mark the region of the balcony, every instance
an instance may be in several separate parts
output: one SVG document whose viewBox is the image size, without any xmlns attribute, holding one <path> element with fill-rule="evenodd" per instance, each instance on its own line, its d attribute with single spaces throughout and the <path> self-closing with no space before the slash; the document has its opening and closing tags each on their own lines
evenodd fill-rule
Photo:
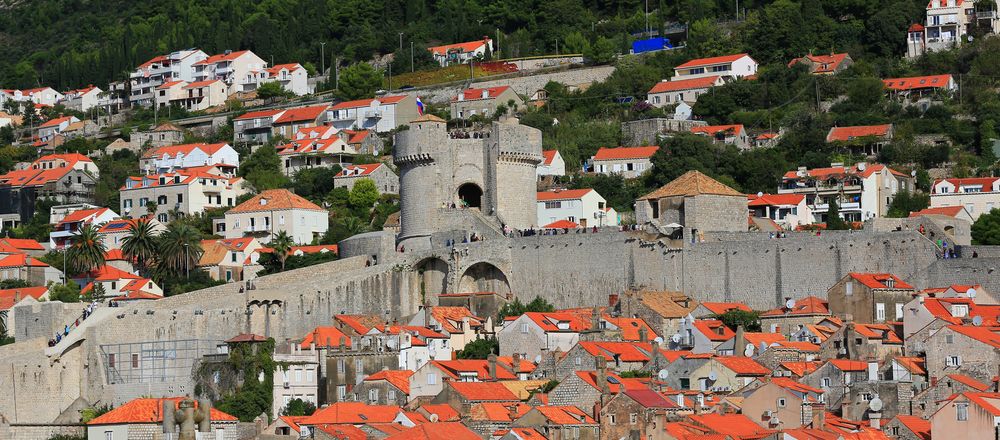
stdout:
<svg viewBox="0 0 1000 440">
<path fill-rule="evenodd" d="M 365 111 L 365 118 L 370 119 L 378 119 L 382 117 L 382 112 L 378 110 L 367 110 L 369 111 Z"/>
<path fill-rule="evenodd" d="M 986 19 L 991 19 L 989 20 L 996 19 L 998 16 L 997 11 L 977 11 L 975 14 L 976 18 L 981 20 Z"/>
</svg>

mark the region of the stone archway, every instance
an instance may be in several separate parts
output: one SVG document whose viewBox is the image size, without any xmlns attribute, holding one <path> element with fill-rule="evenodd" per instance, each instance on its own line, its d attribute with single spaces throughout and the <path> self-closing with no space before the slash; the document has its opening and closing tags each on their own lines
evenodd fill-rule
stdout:
<svg viewBox="0 0 1000 440">
<path fill-rule="evenodd" d="M 464 204 L 464 206 L 471 208 L 482 208 L 483 189 L 478 185 L 470 182 L 462 185 L 458 188 L 458 196 L 459 202 Z"/>
<path fill-rule="evenodd" d="M 466 269 L 460 279 L 457 292 L 495 292 L 502 295 L 506 295 L 511 293 L 510 284 L 507 277 L 501 269 L 494 265 L 486 262 L 479 262 Z"/>
<path fill-rule="evenodd" d="M 425 297 L 432 296 L 447 292 L 447 288 L 449 269 L 449 263 L 438 257 L 430 257 L 417 263 L 414 267 L 419 278 L 420 290 Z"/>
</svg>

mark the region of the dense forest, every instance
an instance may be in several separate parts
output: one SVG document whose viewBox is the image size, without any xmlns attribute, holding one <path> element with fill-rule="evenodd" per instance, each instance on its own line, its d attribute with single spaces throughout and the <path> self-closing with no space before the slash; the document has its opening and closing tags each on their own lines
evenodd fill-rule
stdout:
<svg viewBox="0 0 1000 440">
<path fill-rule="evenodd" d="M 466 41 L 500 34 L 500 57 L 582 51 L 600 43 L 614 51 L 624 52 L 633 37 L 647 28 L 660 31 L 668 23 L 690 23 L 693 34 L 718 22 L 750 21 L 760 25 L 736 29 L 753 35 L 751 53 L 765 63 L 808 51 L 850 50 L 852 54 L 899 55 L 907 26 L 920 15 L 927 0 L 891 0 L 880 2 L 857 0 L 367 0 L 179 0 L 148 1 L 112 0 L 0 0 L 0 85 L 21 89 L 43 84 L 62 89 L 123 79 L 133 67 L 156 55 L 183 48 L 198 47 L 212 54 L 229 49 L 250 49 L 274 63 L 294 61 L 318 67 L 324 60 L 328 68 L 336 57 L 344 64 L 371 59 L 411 45 L 422 49 L 432 44 Z M 706 48 L 731 29 L 718 29 L 715 35 L 692 36 L 692 43 Z M 773 12 L 763 13 L 765 6 L 772 6 Z"/>
</svg>

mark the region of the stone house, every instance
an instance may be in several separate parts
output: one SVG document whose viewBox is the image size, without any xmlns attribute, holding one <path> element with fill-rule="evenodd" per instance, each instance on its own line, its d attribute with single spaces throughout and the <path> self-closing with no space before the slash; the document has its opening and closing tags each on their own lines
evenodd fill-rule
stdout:
<svg viewBox="0 0 1000 440">
<path fill-rule="evenodd" d="M 821 320 L 831 316 L 827 301 L 813 295 L 793 301 L 793 308 L 781 307 L 760 313 L 761 326 L 766 330 L 790 336 L 806 326 L 816 324 Z"/>
<path fill-rule="evenodd" d="M 951 395 L 968 392 L 985 392 L 994 391 L 993 386 L 963 374 L 954 373 L 938 378 L 932 383 L 924 383 L 915 389 L 919 392 L 913 398 L 912 414 L 929 419 Z"/>
<path fill-rule="evenodd" d="M 745 304 L 737 302 L 700 302 L 692 313 L 693 316 L 700 319 L 709 318 L 714 318 L 715 316 L 724 314 L 732 310 L 738 310 L 746 312 L 752 312 L 751 308 Z"/>
<path fill-rule="evenodd" d="M 372 405 L 388 405 L 405 406 L 409 400 L 409 379 L 415 372 L 408 370 L 382 370 L 366 377 L 361 383 L 354 387 L 352 394 L 356 395 L 360 401 Z"/>
<path fill-rule="evenodd" d="M 504 403 L 519 403 L 520 399 L 508 388 L 499 382 L 474 382 L 446 381 L 441 391 L 429 402 L 433 404 L 447 404 L 462 414 L 469 414 L 472 406 L 481 403 L 495 402 Z"/>
<path fill-rule="evenodd" d="M 852 272 L 845 276 L 828 290 L 827 294 L 830 312 L 834 315 L 840 317 L 850 316 L 854 322 L 863 324 L 882 323 L 889 321 L 902 321 L 904 317 L 904 307 L 913 297 L 916 292 L 914 287 L 893 274 L 881 273 L 860 273 Z"/>
<path fill-rule="evenodd" d="M 380 194 L 399 194 L 399 177 L 392 171 L 388 165 L 381 163 L 375 163 L 373 164 L 361 164 L 345 166 L 334 178 L 334 185 L 338 188 L 342 187 L 351 190 L 356 182 L 362 179 L 370 179 L 375 185 Z"/>
<path fill-rule="evenodd" d="M 449 336 L 449 344 L 453 351 L 462 350 L 466 344 L 475 340 L 490 336 L 495 334 L 492 317 L 482 318 L 474 315 L 466 307 L 421 306 L 419 311 L 412 317 L 408 325 L 426 327 Z"/>
<path fill-rule="evenodd" d="M 590 160 L 590 169 L 595 173 L 608 175 L 619 174 L 625 178 L 632 179 L 640 176 L 652 169 L 652 158 L 660 148 L 657 146 L 638 146 L 634 147 L 600 148 Z"/>
<path fill-rule="evenodd" d="M 597 329 L 593 322 L 578 314 L 569 312 L 527 312 L 511 320 L 506 321 L 503 326 L 497 333 L 497 337 L 500 347 L 500 355 L 509 356 L 516 352 L 526 359 L 534 359 L 543 353 L 556 351 L 567 352 L 571 350 L 580 339 L 581 333 Z"/>
<path fill-rule="evenodd" d="M 829 338 L 820 344 L 820 357 L 826 359 L 841 357 L 845 358 L 866 360 L 871 359 L 881 360 L 891 356 L 901 356 L 903 352 L 903 340 L 900 338 L 897 327 L 885 324 L 855 324 L 850 322 L 835 331 Z"/>
<path fill-rule="evenodd" d="M 559 381 L 579 370 L 596 370 L 599 363 L 603 363 L 610 369 L 619 373 L 630 371 L 639 371 L 649 362 L 651 354 L 658 349 L 649 343 L 598 341 L 581 341 L 572 348 L 556 364 L 554 372 L 547 372 L 549 377 Z"/>
<path fill-rule="evenodd" d="M 530 410 L 511 424 L 514 429 L 533 428 L 547 439 L 554 440 L 596 440 L 609 437 L 602 437 L 600 425 L 585 411 L 575 406 L 565 406 L 538 406 Z"/>
<path fill-rule="evenodd" d="M 92 420 L 87 423 L 87 438 L 99 438 L 107 440 L 146 440 L 154 437 L 158 433 L 163 433 L 163 414 L 164 402 L 173 403 L 174 408 L 180 408 L 180 403 L 186 398 L 180 397 L 168 397 L 164 398 L 142 398 L 134 399 Z M 242 437 L 238 424 L 238 418 L 211 407 L 210 412 L 210 436 L 215 439 L 228 440 L 236 440 Z M 195 409 L 199 405 L 195 401 Z"/>
<path fill-rule="evenodd" d="M 623 316 L 631 316 L 640 318 L 645 322 L 658 334 L 668 337 L 679 332 L 681 321 L 694 310 L 698 303 L 697 301 L 680 292 L 643 290 L 639 291 L 631 290 L 620 295 L 617 307 Z"/>
<path fill-rule="evenodd" d="M 733 124 L 729 125 L 703 126 L 696 126 L 691 128 L 690 132 L 696 134 L 708 137 L 715 143 L 722 143 L 736 146 L 741 151 L 748 150 L 753 147 L 753 139 L 750 137 L 742 124 Z"/>
<path fill-rule="evenodd" d="M 931 438 L 952 438 L 960 432 L 963 438 L 994 438 L 997 431 L 997 423 L 996 418 L 1000 416 L 1000 393 L 982 393 L 964 392 L 949 397 L 939 410 L 930 417 L 931 431 Z"/>
<path fill-rule="evenodd" d="M 511 301 L 511 296 L 499 294 L 495 292 L 468 292 L 466 293 L 442 293 L 438 295 L 438 305 L 448 307 L 464 307 L 470 310 L 473 315 L 480 316 L 497 316 L 501 308 Z M 500 353 L 504 355 L 510 355 L 507 353 Z"/>
<path fill-rule="evenodd" d="M 225 212 L 225 238 L 238 238 L 251 235 L 266 245 L 277 233 L 286 232 L 296 244 L 308 244 L 325 234 L 329 226 L 329 214 L 327 210 L 285 189 L 271 189 L 262 192 Z"/>
<path fill-rule="evenodd" d="M 660 108 L 676 104 L 683 103 L 693 106 L 697 101 L 698 96 L 708 92 L 710 88 L 722 85 L 725 83 L 721 76 L 709 76 L 707 77 L 679 80 L 674 81 L 662 80 L 654 85 L 647 93 L 647 97 L 646 102 L 655 107 Z"/>
<path fill-rule="evenodd" d="M 932 384 L 949 374 L 964 374 L 989 383 L 997 373 L 997 367 L 1000 363 L 1000 332 L 997 327 L 991 327 L 968 325 L 946 325 L 932 335 L 924 342 L 926 350 L 926 368 Z"/>
<path fill-rule="evenodd" d="M 931 425 L 930 421 L 920 416 L 901 414 L 890 420 L 885 426 L 883 430 L 887 435 L 899 440 L 927 440 L 931 438 Z"/>
<path fill-rule="evenodd" d="M 168 122 L 163 123 L 148 131 L 138 131 L 131 134 L 130 144 L 132 151 L 139 151 L 144 148 L 157 148 L 166 146 L 182 144 L 184 139 L 183 131 L 178 127 Z"/>
<path fill-rule="evenodd" d="M 450 114 L 453 119 L 467 119 L 475 115 L 480 115 L 485 118 L 490 118 L 495 114 L 497 107 L 502 106 L 507 107 L 509 112 L 514 112 L 524 106 L 524 101 L 509 85 L 487 88 L 473 88 L 465 89 L 451 99 Z"/>
<path fill-rule="evenodd" d="M 236 239 L 226 239 L 202 240 L 201 245 L 203 252 L 198 262 L 197 266 L 208 273 L 212 279 L 229 282 L 236 282 L 255 277 L 257 272 L 264 268 L 258 263 L 263 245 L 253 237 L 243 237 Z"/>
<path fill-rule="evenodd" d="M 339 339 L 332 339 L 335 346 L 322 346 L 325 347 L 323 384 L 327 402 L 339 402 L 350 401 L 363 402 L 367 396 L 360 395 L 357 389 L 364 379 L 372 374 L 388 369 L 393 371 L 398 369 L 398 352 L 387 346 L 385 336 L 346 339 L 344 344 L 339 343 Z M 324 330 L 328 332 L 335 329 L 327 326 Z M 350 344 L 346 344 L 346 340 L 354 339 Z M 324 334 L 320 333 L 321 340 L 325 340 Z M 307 344 L 308 339 L 302 342 Z"/>
<path fill-rule="evenodd" d="M 772 417 L 776 417 L 783 422 L 783 427 L 792 428 L 810 425 L 813 420 L 812 415 L 816 412 L 826 410 L 823 394 L 823 390 L 802 384 L 791 378 L 779 377 L 765 378 L 752 384 L 743 390 L 739 394 L 743 396 L 742 413 L 766 428 L 766 423 Z"/>
<path fill-rule="evenodd" d="M 734 338 L 736 334 L 717 319 L 694 319 L 689 316 L 680 323 L 680 332 L 669 337 L 669 346 L 670 350 L 689 350 L 696 354 L 707 353 L 714 354 L 720 345 Z"/>
<path fill-rule="evenodd" d="M 831 359 L 811 373 L 807 374 L 798 382 L 823 391 L 825 395 L 825 401 L 831 410 L 835 410 L 841 406 L 848 391 L 850 384 L 870 380 L 877 380 L 878 363 L 874 361 L 869 362 L 845 359 Z"/>
<path fill-rule="evenodd" d="M 969 322 L 977 316 L 982 320 L 981 324 L 992 326 L 998 325 L 996 318 L 999 307 L 995 305 L 978 305 L 974 299 L 965 297 L 946 297 L 942 298 L 936 297 L 929 298 L 922 295 L 913 299 L 904 306 L 905 313 L 904 326 L 904 337 L 909 338 L 935 321 L 942 321 L 952 325 L 959 325 L 965 322 Z"/>
<path fill-rule="evenodd" d="M 355 130 L 343 129 L 338 132 L 338 136 L 340 137 L 358 153 L 373 156 L 379 156 L 390 152 L 384 151 L 384 144 L 382 139 L 372 130 Z"/>
<path fill-rule="evenodd" d="M 321 403 L 320 387 L 321 369 L 319 352 L 312 343 L 304 347 L 298 343 L 280 343 L 275 349 L 273 357 L 277 365 L 273 374 L 272 414 L 281 414 L 281 410 L 286 407 L 291 400 L 300 399 L 319 407 Z M 258 335 L 245 335 L 259 337 Z"/>
<path fill-rule="evenodd" d="M 654 424 L 669 412 L 673 413 L 680 409 L 676 402 L 667 399 L 659 393 L 650 389 L 634 389 L 619 392 L 600 408 L 599 419 L 603 438 L 629 438 L 632 432 L 644 433 L 650 425 Z"/>
<path fill-rule="evenodd" d="M 527 380 L 536 367 L 532 364 L 516 355 L 512 357 L 503 357 L 491 356 L 486 360 L 437 360 L 431 361 L 416 370 L 409 380 L 412 397 L 436 396 L 445 386 L 445 382 L 451 381 L 472 382 L 501 381 L 522 381 Z"/>
<path fill-rule="evenodd" d="M 695 241 L 700 240 L 705 232 L 744 232 L 747 228 L 747 211 L 745 195 L 697 171 L 692 170 L 660 188 L 639 198 L 635 203 L 636 223 L 641 224 L 651 223 L 659 228 L 675 230 L 679 228 L 683 230 L 683 238 Z"/>
<path fill-rule="evenodd" d="M 603 361 L 599 361 L 597 371 L 579 370 L 568 376 L 552 389 L 547 395 L 547 401 L 549 405 L 573 405 L 588 413 L 593 415 L 595 405 L 599 403 L 603 404 L 616 394 L 623 390 L 634 389 L 648 389 L 648 385 L 639 379 L 629 378 L 623 378 L 614 373 L 608 372 Z"/>
<path fill-rule="evenodd" d="M 486 402 L 473 405 L 466 417 L 465 423 L 469 428 L 485 438 L 488 438 L 496 432 L 501 431 L 509 430 L 512 423 L 532 409 L 533 407 L 527 404 L 520 402 L 512 403 Z"/>
</svg>

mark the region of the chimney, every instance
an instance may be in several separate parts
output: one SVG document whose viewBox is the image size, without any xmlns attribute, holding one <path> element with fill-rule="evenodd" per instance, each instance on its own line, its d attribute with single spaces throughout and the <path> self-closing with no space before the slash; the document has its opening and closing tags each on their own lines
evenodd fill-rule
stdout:
<svg viewBox="0 0 1000 440">
<path fill-rule="evenodd" d="M 21 299 L 21 293 L 18 289 L 17 291 L 15 291 L 14 302 L 15 306 Z"/>
<path fill-rule="evenodd" d="M 609 294 L 608 299 L 608 307 L 615 307 L 617 304 L 619 300 L 619 295 L 617 294 Z"/>
<path fill-rule="evenodd" d="M 513 404 L 507 407 L 509 412 L 508 415 L 511 421 L 517 420 L 518 416 L 518 404 Z"/>
<path fill-rule="evenodd" d="M 734 355 L 739 356 L 745 356 L 744 348 L 746 344 L 745 334 L 745 330 L 743 325 L 738 325 L 735 336 L 734 341 Z"/>
<path fill-rule="evenodd" d="M 882 416 L 881 412 L 873 412 L 875 411 L 869 413 L 869 417 L 870 425 L 873 429 L 881 430 L 881 420 Z"/>
<path fill-rule="evenodd" d="M 339 339 L 339 350 L 340 352 L 344 352 L 345 350 L 346 340 L 344 336 L 341 336 Z"/>
<path fill-rule="evenodd" d="M 825 418 L 826 408 L 825 403 L 819 402 L 812 404 L 812 429 L 822 429 L 825 425 Z"/>
<path fill-rule="evenodd" d="M 513 353 L 512 356 L 512 372 L 516 374 L 519 370 L 519 367 L 521 358 L 520 353 Z"/>
<path fill-rule="evenodd" d="M 597 374 L 595 379 L 601 391 L 602 397 L 610 394 L 608 379 L 606 368 L 606 360 L 603 356 L 597 358 Z"/>
<path fill-rule="evenodd" d="M 423 307 L 423 326 L 425 327 L 429 327 L 430 325 L 430 316 L 431 312 L 429 304 L 425 302 L 424 306 Z"/>
<path fill-rule="evenodd" d="M 639 341 L 643 343 L 649 342 L 648 341 L 648 334 L 645 327 L 640 327 L 638 332 L 639 334 Z"/>
<path fill-rule="evenodd" d="M 496 355 L 491 353 L 488 357 L 488 372 L 490 380 L 497 380 L 497 359 Z"/>
<path fill-rule="evenodd" d="M 465 92 L 463 91 L 459 93 L 457 97 L 457 101 L 464 101 L 464 98 Z"/>
<path fill-rule="evenodd" d="M 591 324 L 592 330 L 596 331 L 599 330 L 599 324 L 600 316 L 599 309 L 595 306 L 592 310 L 592 320 Z"/>
</svg>

